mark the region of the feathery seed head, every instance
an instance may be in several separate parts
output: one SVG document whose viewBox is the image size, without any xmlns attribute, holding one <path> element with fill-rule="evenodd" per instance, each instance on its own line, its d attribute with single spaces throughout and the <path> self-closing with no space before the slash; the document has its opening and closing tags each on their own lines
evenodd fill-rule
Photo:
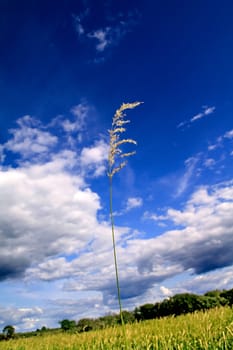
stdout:
<svg viewBox="0 0 233 350">
<path fill-rule="evenodd" d="M 117 155 L 119 159 L 120 158 L 125 158 L 133 155 L 136 153 L 135 151 L 127 153 L 122 153 L 122 150 L 118 147 L 124 144 L 129 143 L 137 145 L 137 142 L 132 139 L 120 139 L 121 134 L 126 131 L 126 128 L 122 126 L 130 122 L 130 120 L 126 120 L 123 118 L 127 115 L 123 112 L 127 109 L 132 109 L 136 107 L 143 102 L 135 102 L 133 103 L 123 103 L 120 108 L 116 111 L 112 121 L 112 127 L 109 131 L 110 139 L 110 146 L 108 159 L 109 165 L 108 177 L 112 178 L 114 174 L 122 169 L 127 163 L 126 161 L 120 162 L 118 166 L 113 167 L 116 161 Z"/>
</svg>

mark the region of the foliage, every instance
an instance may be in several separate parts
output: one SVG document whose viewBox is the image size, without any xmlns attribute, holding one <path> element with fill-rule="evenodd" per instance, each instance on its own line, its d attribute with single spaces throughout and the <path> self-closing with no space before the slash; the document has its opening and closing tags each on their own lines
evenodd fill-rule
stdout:
<svg viewBox="0 0 233 350">
<path fill-rule="evenodd" d="M 154 305 L 155 304 L 145 304 L 135 309 L 134 314 L 135 314 L 135 318 L 139 321 L 140 320 L 147 320 L 155 318 Z"/>
<path fill-rule="evenodd" d="M 15 333 L 15 329 L 12 325 L 8 325 L 4 327 L 3 332 L 4 336 L 8 339 L 13 338 L 13 337 Z"/>
<path fill-rule="evenodd" d="M 51 335 L 46 334 L 40 337 L 23 338 L 1 343 L 1 350 L 99 350 L 121 350 L 125 349 L 142 350 L 233 350 L 233 316 L 231 307 L 222 307 L 210 310 L 206 312 L 202 311 L 175 317 L 169 317 L 130 324 L 126 325 L 127 342 L 126 347 L 122 331 L 122 327 L 116 326 L 101 330 L 78 334 L 73 334 L 61 332 L 57 334 Z"/>
<path fill-rule="evenodd" d="M 61 326 L 62 330 L 66 331 L 70 331 L 74 330 L 74 329 L 76 326 L 76 322 L 73 320 L 63 319 L 65 320 L 59 321 L 59 323 Z"/>
<path fill-rule="evenodd" d="M 205 293 L 204 296 L 211 297 L 219 297 L 221 295 L 222 291 L 217 289 L 216 290 L 212 290 Z"/>
<path fill-rule="evenodd" d="M 228 305 L 232 306 L 233 304 L 233 289 L 227 291 L 223 291 L 220 295 L 222 297 L 226 299 L 228 303 Z"/>
<path fill-rule="evenodd" d="M 190 313 L 201 310 L 207 310 L 211 308 L 222 306 L 230 304 L 227 299 L 222 296 L 222 293 L 213 293 L 209 292 L 209 293 L 202 296 L 190 293 L 185 293 L 177 294 L 170 298 L 164 300 L 160 303 L 150 304 L 146 304 L 139 307 L 134 310 L 135 317 L 138 321 L 143 320 L 147 320 L 155 318 L 165 317 L 171 315 L 177 316 L 183 314 Z"/>
<path fill-rule="evenodd" d="M 203 295 L 198 295 L 186 293 L 177 294 L 160 302 L 154 303 L 149 303 L 136 307 L 134 311 L 129 311 L 123 310 L 122 315 L 118 314 L 108 314 L 95 319 L 91 318 L 86 318 L 80 319 L 77 323 L 73 320 L 65 319 L 59 322 L 61 327 L 60 329 L 49 329 L 44 326 L 39 330 L 23 333 L 15 333 L 14 327 L 10 326 L 5 327 L 2 334 L 0 334 L 0 340 L 10 339 L 10 337 L 23 337 L 25 338 L 38 336 L 43 337 L 44 335 L 57 334 L 62 331 L 65 331 L 70 333 L 82 333 L 92 331 L 101 330 L 112 327 L 116 327 L 122 323 L 121 316 L 122 316 L 124 324 L 128 324 L 143 321 L 170 316 L 177 316 L 188 313 L 193 313 L 197 311 L 205 311 L 214 308 L 228 305 L 233 306 L 233 289 L 227 290 L 220 291 L 216 290 L 207 292 Z"/>
<path fill-rule="evenodd" d="M 91 330 L 98 329 L 96 320 L 88 318 L 82 318 L 84 319 L 80 319 L 77 324 L 77 331 L 80 332 L 86 332 Z"/>
</svg>

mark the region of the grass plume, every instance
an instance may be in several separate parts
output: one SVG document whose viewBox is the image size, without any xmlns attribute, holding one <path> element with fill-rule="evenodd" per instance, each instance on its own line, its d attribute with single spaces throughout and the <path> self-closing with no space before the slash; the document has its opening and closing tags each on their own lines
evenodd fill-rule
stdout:
<svg viewBox="0 0 233 350">
<path fill-rule="evenodd" d="M 136 145 L 138 143 L 134 140 L 129 138 L 121 138 L 122 134 L 126 131 L 125 125 L 131 121 L 125 119 L 126 115 L 124 111 L 128 109 L 133 109 L 141 104 L 143 102 L 135 102 L 133 103 L 123 103 L 120 108 L 116 111 L 112 121 L 112 127 L 109 131 L 110 139 L 110 143 L 108 159 L 108 169 L 110 201 L 110 216 L 112 232 L 112 236 L 113 250 L 115 270 L 117 292 L 119 307 L 121 323 L 124 327 L 124 322 L 122 312 L 122 308 L 119 279 L 116 249 L 115 237 L 115 233 L 113 211 L 113 203 L 112 182 L 113 176 L 118 172 L 124 167 L 126 166 L 127 162 L 126 158 L 130 157 L 136 153 L 135 151 L 125 153 L 121 150 L 121 146 L 127 144 L 132 144 Z"/>
</svg>

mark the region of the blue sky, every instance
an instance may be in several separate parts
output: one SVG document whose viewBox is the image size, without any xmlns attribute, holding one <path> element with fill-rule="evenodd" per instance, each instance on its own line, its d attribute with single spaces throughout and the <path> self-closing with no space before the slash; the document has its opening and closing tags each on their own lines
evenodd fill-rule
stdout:
<svg viewBox="0 0 233 350">
<path fill-rule="evenodd" d="M 124 102 L 144 101 L 142 105 L 128 111 L 127 116 L 131 121 L 124 136 L 137 140 L 136 155 L 130 158 L 127 166 L 113 177 L 114 206 L 120 279 L 124 308 L 130 310 L 143 303 L 157 301 L 179 292 L 203 293 L 214 288 L 233 288 L 233 168 L 232 164 L 233 154 L 233 25 L 232 20 L 233 6 L 231 1 L 187 1 L 68 1 L 62 0 L 57 4 L 45 1 L 1 1 L 0 8 L 0 94 L 1 98 L 0 113 L 0 277 L 1 289 L 0 312 L 0 328 L 11 323 L 19 331 L 58 326 L 58 321 L 66 318 L 78 320 L 83 317 L 96 317 L 117 310 L 116 292 L 109 215 L 108 180 L 106 175 L 109 138 L 108 134 L 115 111 Z M 129 151 L 135 150 L 135 146 L 129 145 Z"/>
</svg>

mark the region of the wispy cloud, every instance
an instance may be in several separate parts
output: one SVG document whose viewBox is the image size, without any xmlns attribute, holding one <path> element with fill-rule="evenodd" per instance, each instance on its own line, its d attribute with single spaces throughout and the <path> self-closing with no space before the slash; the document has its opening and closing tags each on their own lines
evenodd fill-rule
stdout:
<svg viewBox="0 0 233 350">
<path fill-rule="evenodd" d="M 175 194 L 175 197 L 179 197 L 180 196 L 185 192 L 188 187 L 190 181 L 194 173 L 197 164 L 200 159 L 200 154 L 193 157 L 188 158 L 185 162 L 185 172 L 184 174 L 179 180 Z"/>
<path fill-rule="evenodd" d="M 232 139 L 233 137 L 233 129 L 229 131 L 224 134 L 224 137 L 230 139 Z"/>
<path fill-rule="evenodd" d="M 45 131 L 38 121 L 30 116 L 27 115 L 17 120 L 18 128 L 11 129 L 10 133 L 13 137 L 1 147 L 4 149 L 20 154 L 21 157 L 26 158 L 30 157 L 34 155 L 45 154 L 54 146 L 58 143 L 58 138 L 47 131 Z"/>
<path fill-rule="evenodd" d="M 204 166 L 208 168 L 213 168 L 213 167 L 216 163 L 216 161 L 212 158 L 207 158 L 204 162 Z"/>
<path fill-rule="evenodd" d="M 96 46 L 96 50 L 100 52 L 104 51 L 107 47 L 111 45 L 113 41 L 113 38 L 111 33 L 112 31 L 110 27 L 107 27 L 103 29 L 99 29 L 91 33 L 89 33 L 88 32 L 87 37 L 91 39 L 96 39 L 97 43 Z"/>
<path fill-rule="evenodd" d="M 105 21 L 108 20 L 108 25 L 102 26 L 92 29 L 90 25 L 89 26 L 84 23 L 88 18 L 90 14 L 90 9 L 88 9 L 82 13 L 77 15 L 73 15 L 74 26 L 79 38 L 83 40 L 87 40 L 93 43 L 97 56 L 93 61 L 98 62 L 104 61 L 103 53 L 109 48 L 118 45 L 121 40 L 127 33 L 131 31 L 134 26 L 138 23 L 139 16 L 137 11 L 131 11 L 124 15 L 118 16 L 117 13 L 114 17 L 105 18 Z"/>
<path fill-rule="evenodd" d="M 142 207 L 143 203 L 143 199 L 140 197 L 131 197 L 129 198 L 128 198 L 126 203 L 122 210 L 115 212 L 114 213 L 115 216 L 121 216 L 127 213 L 136 208 L 138 208 Z"/>
<path fill-rule="evenodd" d="M 134 208 L 137 208 L 142 206 L 143 204 L 143 199 L 140 197 L 130 197 L 132 198 L 128 198 L 126 206 L 126 211 L 128 211 Z"/>
<path fill-rule="evenodd" d="M 193 123 L 205 117 L 206 116 L 210 115 L 214 112 L 216 108 L 213 106 L 214 107 L 203 106 L 203 111 L 195 115 L 191 118 L 188 120 L 184 121 L 179 124 L 178 124 L 177 128 L 188 127 Z"/>
<path fill-rule="evenodd" d="M 211 151 L 216 150 L 218 148 L 223 147 L 224 141 L 225 141 L 233 139 L 233 130 L 229 130 L 227 131 L 222 135 L 217 137 L 216 141 L 208 146 L 208 150 Z"/>
<path fill-rule="evenodd" d="M 86 120 L 91 108 L 86 102 L 83 102 L 71 108 L 71 113 L 75 118 L 76 119 L 72 121 L 69 119 L 64 119 L 61 121 L 61 125 L 66 132 L 69 133 L 80 131 L 82 131 L 86 125 Z"/>
</svg>

